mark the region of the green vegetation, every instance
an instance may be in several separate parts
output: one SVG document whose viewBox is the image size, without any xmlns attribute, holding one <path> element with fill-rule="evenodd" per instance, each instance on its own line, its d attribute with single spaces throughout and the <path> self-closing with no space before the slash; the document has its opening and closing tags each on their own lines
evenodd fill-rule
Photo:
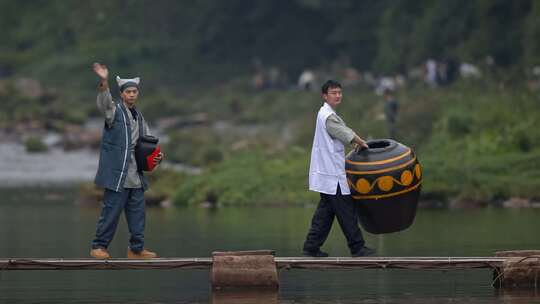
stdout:
<svg viewBox="0 0 540 304">
<path fill-rule="evenodd" d="M 287 204 L 301 204 L 312 203 L 317 196 L 313 193 L 309 193 L 305 188 L 307 179 L 308 160 L 306 151 L 300 148 L 293 148 L 288 150 L 286 154 L 277 155 L 255 150 L 239 152 L 227 160 L 217 165 L 208 167 L 203 174 L 194 176 L 181 185 L 174 197 L 175 202 L 179 204 L 192 204 L 204 202 L 217 203 L 224 205 L 235 205 L 270 204 L 276 205 Z"/>
<path fill-rule="evenodd" d="M 74 91 L 86 88 L 95 78 L 87 72 L 94 59 L 104 62 L 122 76 L 137 71 L 144 71 L 145 86 L 152 88 L 163 86 L 176 86 L 182 90 L 246 74 L 252 67 L 254 58 L 259 58 L 265 66 L 276 66 L 294 80 L 303 69 L 320 67 L 333 62 L 332 58 L 345 57 L 354 67 L 364 70 L 394 72 L 417 66 L 429 57 L 446 58 L 452 57 L 471 62 L 482 62 L 488 54 L 493 57 L 496 64 L 504 67 L 540 65 L 540 17 L 540 3 L 533 0 L 508 1 L 504 0 L 457 0 L 451 1 L 411 0 L 342 0 L 338 3 L 320 0 L 258 0 L 247 3 L 242 0 L 218 1 L 205 0 L 193 2 L 160 0 L 112 0 L 97 4 L 91 1 L 61 0 L 33 1 L 0 0 L 0 34 L 3 42 L 0 46 L 0 76 L 24 75 L 39 79 L 56 86 L 70 86 Z"/>
<path fill-rule="evenodd" d="M 447 91 L 439 102 L 445 115 L 435 122 L 432 135 L 420 148 L 419 152 L 426 171 L 426 192 L 439 192 L 445 196 L 458 196 L 474 200 L 494 200 L 507 198 L 511 196 L 538 197 L 540 193 L 537 187 L 540 183 L 540 174 L 537 169 L 540 164 L 540 131 L 534 126 L 540 117 L 538 110 L 538 97 L 528 93 L 524 90 L 503 90 L 495 88 L 487 88 L 459 86 Z"/>
<path fill-rule="evenodd" d="M 334 67 L 353 67 L 362 72 L 404 73 L 422 64 L 427 58 L 448 59 L 475 63 L 483 67 L 488 55 L 494 60 L 493 73 L 504 83 L 521 83 L 531 75 L 531 67 L 540 63 L 540 3 L 532 0 L 513 1 L 457 0 L 453 1 L 403 0 L 343 0 L 338 3 L 319 0 L 268 1 L 258 0 L 248 3 L 242 0 L 220 1 L 203 0 L 194 2 L 159 0 L 112 0 L 102 3 L 67 0 L 30 1 L 0 0 L 0 91 L 3 106 L 0 110 L 0 127 L 36 119 L 49 128 L 61 130 L 66 123 L 83 123 L 86 117 L 97 114 L 94 103 L 96 77 L 91 71 L 92 62 L 101 61 L 110 67 L 112 75 L 142 76 L 142 106 L 147 119 L 154 119 L 166 115 L 183 115 L 209 111 L 218 118 L 231 117 L 240 122 L 271 120 L 276 116 L 245 106 L 247 97 L 264 106 L 270 101 L 272 114 L 297 115 L 295 109 L 284 111 L 283 105 L 297 107 L 288 101 L 293 95 L 281 97 L 279 91 L 259 97 L 237 87 L 247 87 L 257 62 L 266 72 L 271 67 L 277 67 L 285 86 L 294 84 L 301 71 L 308 68 L 340 78 Z M 25 88 L 13 90 L 13 82 L 21 77 L 35 79 L 47 89 L 33 97 L 24 95 Z M 231 90 L 231 82 L 236 90 Z"/>
<path fill-rule="evenodd" d="M 161 168 L 150 173 L 145 173 L 149 180 L 151 186 L 145 195 L 147 200 L 151 200 L 155 202 L 159 203 L 168 198 L 172 197 L 179 185 L 183 184 L 187 178 L 186 178 L 185 174 L 173 170 Z"/>
<path fill-rule="evenodd" d="M 516 196 L 533 198 L 539 196 L 540 174 L 537 169 L 540 164 L 540 131 L 535 127 L 535 122 L 540 120 L 540 114 L 536 109 L 539 101 L 537 96 L 521 88 L 502 88 L 486 83 L 468 83 L 462 82 L 447 88 L 431 89 L 420 86 L 401 91 L 398 96 L 401 111 L 398 117 L 398 140 L 416 151 L 425 170 L 423 192 L 424 196 L 446 200 L 459 197 L 465 200 L 484 201 L 494 201 Z M 285 145 L 264 145 L 254 138 L 251 145 L 260 148 L 232 151 L 224 141 L 219 145 L 225 158 L 222 162 L 208 166 L 202 174 L 188 178 L 176 192 L 174 199 L 177 204 L 189 204 L 207 201 L 226 204 L 270 203 L 303 204 L 316 201 L 316 196 L 307 191 L 307 177 L 315 114 L 320 104 L 319 95 L 313 93 L 280 91 L 255 94 L 248 98 L 251 102 L 246 112 L 255 111 L 281 122 L 282 126 L 291 128 L 294 140 Z M 364 89 L 345 89 L 345 100 L 339 111 L 351 127 L 367 138 L 386 138 L 386 128 L 383 120 L 379 118 L 382 111 L 382 98 Z M 279 115 L 271 110 L 281 101 L 288 100 L 295 113 Z M 265 103 L 254 101 L 275 98 L 276 102 Z M 260 121 L 254 115 L 249 121 Z M 260 119 L 264 125 L 267 119 Z"/>
<path fill-rule="evenodd" d="M 39 137 L 35 137 L 31 136 L 33 137 L 28 137 L 25 141 L 25 147 L 27 152 L 33 153 L 44 152 L 48 150 L 47 145 L 43 143 L 41 139 Z"/>
<path fill-rule="evenodd" d="M 426 179 L 423 189 L 424 195 L 446 198 L 458 197 L 477 200 L 498 200 L 513 196 L 538 197 L 539 174 L 535 171 L 540 161 L 540 133 L 534 124 L 539 120 L 538 97 L 523 86 L 525 82 L 534 78 L 530 67 L 540 64 L 540 1 L 474 0 L 437 1 L 421 0 L 345 0 L 336 2 L 319 0 L 225 1 L 112 0 L 104 2 L 65 0 L 30 1 L 0 0 L 0 101 L 0 129 L 9 131 L 34 129 L 62 131 L 70 124 L 82 124 L 89 117 L 98 115 L 95 105 L 96 79 L 90 68 L 93 61 L 106 63 L 111 71 L 111 86 L 115 75 L 143 77 L 140 108 L 150 122 L 164 117 L 183 118 L 183 122 L 166 130 L 169 140 L 163 147 L 169 160 L 202 167 L 204 173 L 194 176 L 156 174 L 156 196 L 173 196 L 179 205 L 210 201 L 225 204 L 303 204 L 317 199 L 306 190 L 308 161 L 316 113 L 321 102 L 318 93 L 289 90 L 303 69 L 312 69 L 325 77 L 341 78 L 344 68 L 352 67 L 361 72 L 404 74 L 418 67 L 428 58 L 473 62 L 485 73 L 481 80 L 462 80 L 447 87 L 432 89 L 408 79 L 407 88 L 399 91 L 398 140 L 414 148 L 424 166 Z M 382 115 L 382 101 L 364 84 L 345 88 L 346 99 L 339 111 L 349 125 L 366 138 L 387 137 L 386 128 Z M 280 71 L 280 85 L 271 89 L 255 92 L 251 83 L 256 68 L 267 73 L 272 66 Z M 195 126 L 185 122 L 198 113 L 205 117 Z M 486 66 L 486 58 L 492 58 L 495 64 Z"/>
</svg>

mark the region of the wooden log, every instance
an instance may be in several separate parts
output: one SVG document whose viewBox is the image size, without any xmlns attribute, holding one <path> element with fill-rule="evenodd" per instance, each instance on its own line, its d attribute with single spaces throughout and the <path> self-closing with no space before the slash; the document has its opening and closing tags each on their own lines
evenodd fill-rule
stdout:
<svg viewBox="0 0 540 304">
<path fill-rule="evenodd" d="M 223 251 L 225 252 L 216 251 L 212 252 L 213 257 L 214 256 L 237 256 L 256 255 L 270 255 L 274 256 L 275 255 L 275 251 L 271 250 L 252 250 L 250 251 Z"/>
<path fill-rule="evenodd" d="M 256 252 L 217 252 L 213 253 L 213 264 L 211 274 L 211 284 L 214 289 L 231 288 L 254 288 L 252 287 L 271 289 L 277 289 L 279 285 L 276 265 L 272 251 Z"/>
<path fill-rule="evenodd" d="M 503 262 L 501 267 L 495 270 L 493 275 L 494 277 L 493 286 L 497 288 L 514 289 L 532 288 L 537 289 L 540 284 L 540 251 L 536 250 L 521 250 L 519 251 L 506 251 L 496 252 L 496 257 L 505 257 L 505 261 Z"/>
</svg>

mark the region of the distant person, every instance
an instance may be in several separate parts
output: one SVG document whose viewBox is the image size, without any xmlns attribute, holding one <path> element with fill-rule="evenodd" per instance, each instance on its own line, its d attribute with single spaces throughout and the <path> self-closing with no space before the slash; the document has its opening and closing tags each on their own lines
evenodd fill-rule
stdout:
<svg viewBox="0 0 540 304">
<path fill-rule="evenodd" d="M 345 170 L 345 145 L 353 144 L 358 148 L 367 148 L 367 143 L 352 130 L 346 126 L 344 122 L 336 113 L 336 109 L 343 99 L 341 84 L 329 79 L 322 87 L 322 96 L 324 103 L 318 112 L 309 172 L 309 190 L 320 193 L 320 201 L 311 222 L 311 227 L 306 238 L 303 248 L 304 255 L 315 257 L 328 257 L 327 253 L 320 250 L 330 232 L 335 216 L 347 240 L 348 246 L 353 257 L 373 255 L 375 251 L 365 246 L 365 242 L 358 224 L 358 218 L 347 181 Z"/>
<path fill-rule="evenodd" d="M 437 62 L 433 59 L 428 59 L 425 64 L 426 69 L 425 82 L 432 87 L 436 87 L 438 86 L 437 77 Z"/>
<path fill-rule="evenodd" d="M 122 79 L 117 76 L 117 81 L 122 101 L 116 104 L 112 99 L 108 83 L 108 67 L 94 62 L 93 69 L 100 79 L 99 91 L 97 98 L 97 106 L 104 116 L 105 120 L 102 138 L 99 165 L 95 181 L 97 185 L 104 188 L 104 200 L 101 215 L 98 220 L 95 238 L 92 242 L 91 256 L 100 259 L 106 259 L 111 257 L 107 249 L 114 236 L 121 213 L 124 211 L 131 236 L 127 253 L 127 258 L 138 259 L 156 258 L 157 254 L 144 248 L 145 208 L 144 192 L 148 187 L 148 183 L 141 170 L 137 166 L 134 150 L 139 137 L 139 129 L 142 125 L 142 134 L 149 135 L 149 128 L 144 118 L 135 106 L 139 95 L 139 78 L 129 79 Z M 155 166 L 163 160 L 163 152 L 153 159 Z"/>
<path fill-rule="evenodd" d="M 378 79 L 376 88 L 375 89 L 375 94 L 379 95 L 379 96 L 383 95 L 385 91 L 390 90 L 395 90 L 397 86 L 396 80 L 392 77 L 387 76 L 383 76 Z"/>
<path fill-rule="evenodd" d="M 459 69 L 460 75 L 461 77 L 466 79 L 471 78 L 480 78 L 482 77 L 482 73 L 479 68 L 475 65 L 466 62 L 462 62 L 464 63 L 461 63 Z"/>
<path fill-rule="evenodd" d="M 396 133 L 396 123 L 399 106 L 398 102 L 394 95 L 392 90 L 385 90 L 384 95 L 384 110 L 385 118 L 387 122 L 388 132 L 389 138 L 395 139 Z"/>
<path fill-rule="evenodd" d="M 298 88 L 301 90 L 309 91 L 313 89 L 314 89 L 316 78 L 315 73 L 310 70 L 304 70 L 300 75 L 298 81 Z"/>
</svg>

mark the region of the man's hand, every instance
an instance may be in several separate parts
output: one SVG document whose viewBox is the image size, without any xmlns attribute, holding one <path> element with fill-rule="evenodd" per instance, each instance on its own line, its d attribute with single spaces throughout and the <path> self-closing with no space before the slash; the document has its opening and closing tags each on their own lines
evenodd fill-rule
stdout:
<svg viewBox="0 0 540 304">
<path fill-rule="evenodd" d="M 106 81 L 108 78 L 108 73 L 109 75 L 108 69 L 106 66 L 96 62 L 96 63 L 93 64 L 93 69 L 95 73 L 99 76 L 102 81 Z"/>
<path fill-rule="evenodd" d="M 164 155 L 161 151 L 157 156 L 153 158 L 154 165 L 159 165 L 163 159 Z"/>
<path fill-rule="evenodd" d="M 357 152 L 365 149 L 369 149 L 369 147 L 365 141 L 361 138 L 359 136 L 355 135 L 355 136 L 353 139 L 353 144 L 355 145 L 354 147 Z"/>
</svg>

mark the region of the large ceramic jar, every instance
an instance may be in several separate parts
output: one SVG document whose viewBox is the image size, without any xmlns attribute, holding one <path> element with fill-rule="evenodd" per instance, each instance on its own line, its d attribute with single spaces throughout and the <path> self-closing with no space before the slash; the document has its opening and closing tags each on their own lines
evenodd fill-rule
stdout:
<svg viewBox="0 0 540 304">
<path fill-rule="evenodd" d="M 347 178 L 356 207 L 362 227 L 367 231 L 374 234 L 389 233 L 403 230 L 409 227 L 414 221 L 420 193 L 422 180 L 422 169 L 415 154 L 409 147 L 390 139 L 378 139 L 367 141 L 369 148 L 359 151 L 352 151 L 347 155 L 346 164 Z"/>
</svg>

